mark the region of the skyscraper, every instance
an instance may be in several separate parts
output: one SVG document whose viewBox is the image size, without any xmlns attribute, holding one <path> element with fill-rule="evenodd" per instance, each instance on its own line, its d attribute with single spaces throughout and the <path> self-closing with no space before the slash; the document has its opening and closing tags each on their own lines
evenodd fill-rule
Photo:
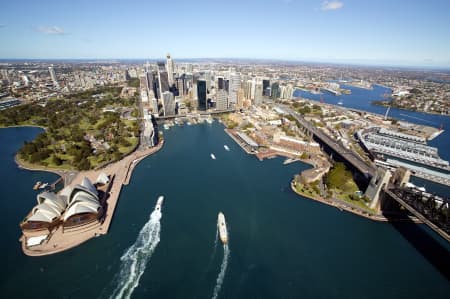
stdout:
<svg viewBox="0 0 450 299">
<path fill-rule="evenodd" d="M 228 95 L 226 91 L 222 89 L 220 89 L 217 91 L 216 98 L 216 109 L 219 110 L 224 110 L 228 109 Z"/>
<path fill-rule="evenodd" d="M 169 86 L 168 74 L 165 70 L 161 71 L 159 68 L 158 72 L 159 88 L 160 98 L 162 98 L 162 93 L 169 91 L 170 85 Z"/>
<path fill-rule="evenodd" d="M 266 96 L 270 96 L 270 81 L 268 79 L 264 79 L 262 80 L 263 88 L 263 95 Z"/>
<path fill-rule="evenodd" d="M 275 82 L 272 84 L 271 91 L 271 98 L 274 100 L 278 99 L 280 96 L 280 94 L 279 83 Z"/>
<path fill-rule="evenodd" d="M 175 114 L 175 104 L 174 97 L 172 93 L 168 91 L 166 91 L 162 93 L 162 98 L 164 110 L 164 116 L 176 115 Z"/>
<path fill-rule="evenodd" d="M 255 92 L 253 101 L 254 105 L 260 105 L 262 103 L 263 95 L 263 86 L 262 82 L 257 82 L 255 86 Z"/>
<path fill-rule="evenodd" d="M 207 108 L 207 93 L 206 80 L 200 79 L 198 80 L 197 81 L 197 88 L 198 106 L 198 110 L 206 110 Z"/>
<path fill-rule="evenodd" d="M 48 67 L 51 79 L 52 79 L 54 87 L 59 87 L 59 85 L 57 79 L 56 74 L 54 70 L 53 66 L 49 66 L 51 67 Z"/>
<path fill-rule="evenodd" d="M 235 107 L 237 103 L 237 93 L 240 87 L 241 83 L 241 79 L 240 74 L 236 73 L 232 73 L 230 74 L 229 93 L 229 101 L 230 107 Z"/>
<path fill-rule="evenodd" d="M 168 81 L 170 86 L 172 86 L 174 83 L 174 75 L 173 77 L 174 70 L 174 64 L 172 59 L 171 58 L 170 54 L 168 53 L 166 57 L 166 70 L 168 74 Z"/>
<path fill-rule="evenodd" d="M 224 89 L 224 79 L 223 77 L 219 77 L 217 78 L 218 84 L 218 86 L 217 84 L 219 90 Z"/>
</svg>

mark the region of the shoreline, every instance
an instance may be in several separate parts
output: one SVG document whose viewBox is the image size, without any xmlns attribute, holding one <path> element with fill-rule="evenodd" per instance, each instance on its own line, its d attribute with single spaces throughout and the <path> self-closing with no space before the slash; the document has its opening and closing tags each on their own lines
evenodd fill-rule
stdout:
<svg viewBox="0 0 450 299">
<path fill-rule="evenodd" d="M 347 203 L 347 205 L 328 199 L 318 198 L 305 194 L 298 192 L 294 186 L 293 181 L 291 181 L 290 185 L 293 192 L 302 197 L 324 204 L 335 208 L 341 211 L 345 211 L 364 218 L 379 222 L 390 222 L 394 219 L 390 219 L 389 219 L 382 215 L 373 214 L 369 211 L 364 211 L 361 209 L 363 208 L 348 206 L 352 204 Z M 405 218 L 402 219 L 395 219 L 393 220 L 397 222 L 404 222 L 419 223 L 423 223 L 417 219 Z"/>
<path fill-rule="evenodd" d="M 40 244 L 35 246 L 29 247 L 26 246 L 26 237 L 23 233 L 19 240 L 24 254 L 30 256 L 41 256 L 54 254 L 71 249 L 95 237 L 107 234 L 111 223 L 113 219 L 116 206 L 123 186 L 128 184 L 131 178 L 133 170 L 138 163 L 147 157 L 159 151 L 164 146 L 164 139 L 157 146 L 143 150 L 137 150 L 131 153 L 120 160 L 110 164 L 101 169 L 97 169 L 79 172 L 75 176 L 71 183 L 67 184 L 67 187 L 80 181 L 85 177 L 89 178 L 93 183 L 100 173 L 106 173 L 110 178 L 110 183 L 106 192 L 103 205 L 105 209 L 102 221 L 96 221 L 91 223 L 87 223 L 74 231 L 64 232 L 61 224 L 48 233 L 48 238 Z"/>
<path fill-rule="evenodd" d="M 376 103 L 379 101 L 371 101 L 370 105 L 387 108 L 389 107 L 401 110 L 410 112 L 421 113 L 426 115 L 439 116 L 443 116 L 450 117 L 450 115 L 446 114 L 443 114 L 435 112 L 428 112 L 417 110 L 413 110 L 402 107 L 393 106 L 380 104 Z"/>
</svg>

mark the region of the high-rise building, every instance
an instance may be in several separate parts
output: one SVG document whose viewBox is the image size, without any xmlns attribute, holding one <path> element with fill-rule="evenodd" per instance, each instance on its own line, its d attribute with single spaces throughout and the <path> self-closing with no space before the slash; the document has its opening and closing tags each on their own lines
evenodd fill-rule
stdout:
<svg viewBox="0 0 450 299">
<path fill-rule="evenodd" d="M 265 90 L 270 86 L 270 81 L 268 79 L 264 79 L 262 80 L 263 90 Z"/>
<path fill-rule="evenodd" d="M 175 104 L 174 97 L 172 93 L 168 91 L 166 91 L 162 93 L 162 99 L 164 111 L 164 116 L 176 115 L 175 114 Z"/>
<path fill-rule="evenodd" d="M 263 97 L 263 86 L 262 82 L 257 82 L 255 86 L 255 90 L 253 102 L 254 105 L 260 105 L 262 103 Z"/>
<path fill-rule="evenodd" d="M 274 100 L 278 99 L 280 97 L 280 93 L 279 84 L 278 82 L 274 82 L 272 85 L 271 90 L 271 98 Z"/>
<path fill-rule="evenodd" d="M 4 80 L 10 81 L 9 80 L 8 70 L 6 69 L 2 69 L 1 72 L 3 81 Z"/>
<path fill-rule="evenodd" d="M 248 81 L 244 82 L 243 86 L 244 90 L 244 97 L 247 99 L 251 99 L 252 84 L 252 80 L 246 80 Z"/>
<path fill-rule="evenodd" d="M 159 69 L 158 73 L 159 87 L 160 98 L 162 98 L 162 93 L 169 91 L 170 86 L 169 84 L 168 77 L 168 73 L 164 70 L 165 71 L 160 71 Z"/>
<path fill-rule="evenodd" d="M 219 90 L 224 89 L 224 78 L 222 77 L 217 77 L 217 82 L 218 80 L 217 85 Z"/>
<path fill-rule="evenodd" d="M 266 79 L 263 79 L 262 81 L 263 87 L 262 85 L 263 89 L 263 95 L 266 96 L 270 96 L 270 80 Z"/>
<path fill-rule="evenodd" d="M 228 109 L 228 95 L 226 91 L 222 89 L 219 89 L 216 94 L 216 109 L 219 110 L 224 110 Z"/>
<path fill-rule="evenodd" d="M 59 85 L 57 79 L 56 74 L 54 70 L 53 66 L 49 66 L 51 67 L 48 67 L 51 79 L 53 82 L 54 87 L 59 87 Z"/>
<path fill-rule="evenodd" d="M 166 59 L 166 70 L 168 74 L 168 81 L 170 86 L 171 86 L 175 83 L 174 80 L 174 64 L 172 59 L 171 58 L 170 54 L 167 54 Z"/>
<path fill-rule="evenodd" d="M 198 106 L 198 110 L 206 110 L 207 108 L 207 87 L 206 80 L 200 79 L 198 80 L 197 81 L 197 90 Z"/>
<path fill-rule="evenodd" d="M 237 93 L 240 87 L 241 83 L 241 79 L 240 74 L 236 73 L 232 73 L 230 74 L 229 93 L 229 106 L 231 107 L 235 107 L 237 103 Z"/>
</svg>

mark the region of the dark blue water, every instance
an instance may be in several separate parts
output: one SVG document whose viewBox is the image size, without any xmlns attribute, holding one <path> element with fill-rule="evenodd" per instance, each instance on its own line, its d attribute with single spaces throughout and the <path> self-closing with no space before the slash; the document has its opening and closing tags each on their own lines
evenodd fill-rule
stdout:
<svg viewBox="0 0 450 299">
<path fill-rule="evenodd" d="M 353 92 L 349 95 L 334 96 L 332 93 L 325 92 L 321 95 L 312 94 L 308 92 L 297 90 L 294 94 L 295 97 L 301 97 L 318 101 L 322 98 L 325 103 L 337 105 L 340 99 L 343 103 L 343 107 L 353 108 L 384 115 L 386 112 L 387 108 L 373 105 L 370 103 L 375 100 L 385 100 L 384 95 L 386 94 L 390 94 L 390 89 L 377 85 L 373 85 L 373 90 L 369 90 L 346 85 L 342 85 L 343 88 L 349 89 Z M 443 115 L 428 114 L 419 112 L 408 111 L 394 108 L 390 108 L 389 117 L 409 122 L 430 126 L 437 128 L 443 127 L 445 131 L 441 135 L 430 142 L 429 145 L 437 147 L 442 158 L 446 160 L 450 160 L 450 131 L 450 117 Z"/>
<path fill-rule="evenodd" d="M 166 198 L 162 210 L 160 240 L 131 298 L 211 298 L 224 251 L 219 244 L 214 255 L 214 247 L 217 213 L 223 211 L 229 225 L 231 254 L 219 298 L 446 298 L 450 291 L 448 276 L 450 246 L 422 225 L 378 223 L 299 197 L 289 189 L 289 182 L 293 175 L 308 167 L 300 162 L 282 166 L 283 159 L 274 159 L 261 162 L 243 152 L 223 131 L 223 127 L 217 122 L 211 125 L 184 126 L 165 131 L 166 144 L 160 152 L 143 160 L 136 168 L 130 184 L 123 189 L 109 234 L 92 240 L 67 252 L 45 257 L 27 257 L 22 254 L 17 240 L 20 235 L 18 223 L 34 204 L 35 193 L 31 188 L 34 182 L 54 179 L 53 175 L 18 170 L 12 161 L 14 153 L 24 141 L 32 139 L 40 130 L 31 128 L 0 129 L 1 159 L 0 210 L 4 212 L 1 221 L 2 228 L 0 290 L 0 298 L 107 298 L 113 291 L 118 281 L 130 278 L 118 276 L 122 254 L 134 243 L 139 232 L 148 220 L 158 196 L 162 194 Z M 231 152 L 224 151 L 223 144 L 230 146 Z M 217 160 L 210 159 L 210 153 L 215 153 Z"/>
</svg>

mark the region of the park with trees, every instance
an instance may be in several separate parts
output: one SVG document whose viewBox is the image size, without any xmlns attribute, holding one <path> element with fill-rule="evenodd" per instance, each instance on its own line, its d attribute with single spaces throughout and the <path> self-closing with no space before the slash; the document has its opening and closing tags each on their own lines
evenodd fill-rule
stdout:
<svg viewBox="0 0 450 299">
<path fill-rule="evenodd" d="M 123 118 L 121 112 L 126 110 L 133 111 L 137 106 L 137 97 L 126 99 L 120 97 L 121 87 L 108 86 L 69 95 L 62 98 L 52 98 L 43 102 L 29 103 L 0 111 L 0 126 L 6 127 L 11 126 L 40 126 L 46 130 L 38 135 L 33 141 L 24 143 L 17 156 L 18 161 L 28 166 L 41 167 L 69 170 L 86 170 L 95 168 L 120 159 L 135 149 L 139 139 L 139 120 L 133 117 Z"/>
</svg>

